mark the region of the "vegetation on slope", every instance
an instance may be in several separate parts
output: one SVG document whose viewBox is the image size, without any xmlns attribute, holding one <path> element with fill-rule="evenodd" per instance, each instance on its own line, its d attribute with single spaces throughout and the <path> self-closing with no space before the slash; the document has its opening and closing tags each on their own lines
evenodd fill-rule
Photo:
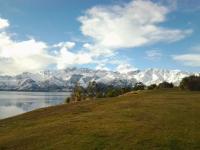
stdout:
<svg viewBox="0 0 200 150">
<path fill-rule="evenodd" d="M 71 97 L 67 98 L 66 101 L 67 103 L 71 102 L 75 102 L 89 99 L 100 98 L 111 97 L 115 97 L 124 94 L 133 90 L 133 88 L 129 86 L 119 87 L 111 85 L 107 85 L 103 83 L 97 83 L 94 81 L 92 82 L 90 82 L 86 88 L 82 87 L 78 82 L 77 84 L 74 88 L 72 92 Z"/>
<path fill-rule="evenodd" d="M 153 149 L 167 150 L 172 149 L 178 150 L 179 149 L 200 149 L 200 92 L 195 92 L 183 91 L 172 89 L 166 89 L 164 90 L 157 90 L 141 91 L 128 93 L 122 96 L 111 98 L 104 98 L 101 100 L 91 101 L 85 101 L 41 109 L 18 116 L 0 121 L 0 149 L 3 150 L 11 149 L 20 150 L 37 150 L 41 149 L 72 150 L 97 150 L 108 149 L 112 150 Z"/>
<path fill-rule="evenodd" d="M 92 82 L 90 82 L 86 88 L 82 87 L 78 82 L 77 84 L 74 88 L 71 94 L 71 96 L 66 99 L 66 103 L 74 102 L 91 99 L 98 98 L 115 97 L 133 91 L 143 90 L 148 89 L 150 90 L 157 89 L 174 88 L 174 86 L 172 83 L 164 82 L 160 83 L 158 86 L 155 84 L 148 86 L 145 85 L 141 82 L 136 83 L 133 87 L 129 85 L 125 85 L 122 87 L 110 85 L 108 85 L 101 83 L 97 83 L 94 81 Z"/>
</svg>

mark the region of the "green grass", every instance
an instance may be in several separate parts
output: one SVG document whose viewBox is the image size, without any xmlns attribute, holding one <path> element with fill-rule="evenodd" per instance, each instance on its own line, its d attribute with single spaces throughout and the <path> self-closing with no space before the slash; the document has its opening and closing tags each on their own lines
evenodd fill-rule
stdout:
<svg viewBox="0 0 200 150">
<path fill-rule="evenodd" d="M 158 150 L 181 150 L 200 149 L 200 92 L 185 92 L 177 90 L 154 90 L 152 91 L 146 91 L 135 93 L 127 94 L 123 96 L 93 101 L 85 101 L 74 104 L 69 104 L 41 109 L 15 117 L 6 119 L 0 121 L 0 150 L 5 150 L 9 149 L 18 150 L 44 150 L 48 149 L 53 150 L 106 150 Z"/>
</svg>

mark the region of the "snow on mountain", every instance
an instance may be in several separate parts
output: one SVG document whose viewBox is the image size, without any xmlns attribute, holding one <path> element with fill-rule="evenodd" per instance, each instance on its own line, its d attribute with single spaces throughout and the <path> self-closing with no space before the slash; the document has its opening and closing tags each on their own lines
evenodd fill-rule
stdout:
<svg viewBox="0 0 200 150">
<path fill-rule="evenodd" d="M 33 91 L 67 91 L 72 90 L 76 83 L 78 82 L 85 87 L 90 81 L 94 81 L 116 86 L 133 86 L 137 82 L 142 82 L 147 85 L 154 84 L 158 84 L 164 81 L 171 82 L 177 85 L 180 83 L 181 79 L 187 76 L 194 74 L 194 73 L 185 72 L 177 70 L 153 69 L 147 69 L 142 71 L 138 70 L 129 72 L 124 74 L 117 72 L 101 70 L 95 70 L 84 68 L 68 68 L 64 70 L 49 71 L 51 70 L 42 71 L 35 73 L 31 73 L 27 72 L 14 76 L 0 76 L 0 90 Z"/>
<path fill-rule="evenodd" d="M 142 82 L 146 85 L 154 84 L 158 84 L 164 81 L 171 82 L 176 85 L 178 85 L 182 79 L 183 78 L 187 76 L 191 75 L 194 73 L 185 72 L 177 70 L 173 70 L 159 69 L 147 69 L 143 71 L 129 72 L 128 75 L 129 76 L 132 78 L 134 78 L 138 81 Z"/>
</svg>

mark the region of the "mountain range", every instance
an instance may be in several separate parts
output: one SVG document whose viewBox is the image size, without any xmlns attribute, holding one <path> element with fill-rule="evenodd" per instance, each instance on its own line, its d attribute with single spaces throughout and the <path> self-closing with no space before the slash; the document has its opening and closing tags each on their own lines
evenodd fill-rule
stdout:
<svg viewBox="0 0 200 150">
<path fill-rule="evenodd" d="M 90 81 L 94 81 L 99 82 L 110 85 L 119 86 L 121 87 L 126 86 L 134 86 L 136 82 L 141 82 L 147 85 L 154 84 L 158 84 L 164 81 L 171 82 L 177 86 L 183 78 L 190 75 L 195 74 L 200 74 L 200 73 L 185 72 L 177 70 L 155 69 L 138 70 L 125 73 L 121 73 L 112 71 L 100 70 L 94 70 L 86 68 L 68 68 L 63 70 L 52 70 L 54 71 L 48 70 L 42 71 L 35 73 L 25 72 L 21 74 L 13 76 L 5 75 L 0 76 L 0 90 L 7 91 L 71 91 L 78 81 L 84 88 Z"/>
</svg>

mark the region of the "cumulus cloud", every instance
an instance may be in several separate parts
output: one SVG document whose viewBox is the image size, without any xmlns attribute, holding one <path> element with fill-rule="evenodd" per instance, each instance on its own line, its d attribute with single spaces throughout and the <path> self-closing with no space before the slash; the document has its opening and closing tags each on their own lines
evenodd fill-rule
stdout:
<svg viewBox="0 0 200 150">
<path fill-rule="evenodd" d="M 26 71 L 35 71 L 37 70 L 46 68 L 49 64 L 49 63 L 53 63 L 54 59 L 51 55 L 49 55 L 47 50 L 48 46 L 47 44 L 41 41 L 37 41 L 34 39 L 30 39 L 22 41 L 17 41 L 13 40 L 11 36 L 7 33 L 3 31 L 1 32 L 0 33 L 0 66 L 1 70 L 0 72 L 3 74 L 15 74 L 20 73 Z"/>
<path fill-rule="evenodd" d="M 146 0 L 135 0 L 128 3 L 124 3 L 120 5 L 108 6 L 96 6 L 89 9 L 78 19 L 81 23 L 81 28 L 82 34 L 86 36 L 91 38 L 92 42 L 84 44 L 84 48 L 88 49 L 93 55 L 98 56 L 113 56 L 117 55 L 116 51 L 126 48 L 133 48 L 143 46 L 149 44 L 153 44 L 159 42 L 174 42 L 182 39 L 191 34 L 193 30 L 187 29 L 185 30 L 162 27 L 161 24 L 167 21 L 167 16 L 172 10 L 172 8 L 161 5 L 161 4 Z M 146 54 L 148 59 L 155 60 L 160 59 L 162 55 L 159 51 L 147 51 Z M 132 67 L 128 64 L 119 63 L 118 67 L 115 69 L 121 72 L 127 72 L 136 68 Z M 110 58 L 110 63 L 112 60 Z"/>
<path fill-rule="evenodd" d="M 83 45 L 83 48 L 87 49 L 85 50 L 89 50 L 89 51 L 92 55 L 97 57 L 102 56 L 108 56 L 106 57 L 111 56 L 112 56 L 116 54 L 117 53 L 113 52 L 113 50 L 109 48 L 99 45 L 89 44 L 90 43 L 86 43 Z"/>
<path fill-rule="evenodd" d="M 9 27 L 9 21 L 6 19 L 0 18 L 0 30 L 5 28 Z"/>
<path fill-rule="evenodd" d="M 31 72 L 47 68 L 50 65 L 56 65 L 58 69 L 62 69 L 72 65 L 87 64 L 96 64 L 97 68 L 108 69 L 106 64 L 114 64 L 119 66 L 115 70 L 125 73 L 136 69 L 127 63 L 120 63 L 124 60 L 118 60 L 114 59 L 114 56 L 118 56 L 118 50 L 121 50 L 125 48 L 133 48 L 159 42 L 172 42 L 183 39 L 190 34 L 193 30 L 184 30 L 162 27 L 161 23 L 165 23 L 167 15 L 171 12 L 171 9 L 163 5 L 146 0 L 135 0 L 130 2 L 112 6 L 96 6 L 89 9 L 85 12 L 83 16 L 79 17 L 79 20 L 81 24 L 81 31 L 83 35 L 91 39 L 89 43 L 83 44 L 81 48 L 74 50 L 76 43 L 67 41 L 68 42 L 62 42 L 52 45 L 42 41 L 39 41 L 34 38 L 18 41 L 13 39 L 11 35 L 6 30 L 10 25 L 7 19 L 0 18 L 0 66 L 1 70 L 0 73 L 5 74 L 17 74 L 25 71 L 29 71 Z M 147 55 L 152 58 L 158 57 L 160 55 L 156 52 L 148 52 Z M 104 60 L 109 60 L 103 63 L 105 64 L 99 64 Z"/>
<path fill-rule="evenodd" d="M 69 44 L 63 44 L 61 47 L 61 48 L 56 56 L 57 68 L 59 69 L 63 69 L 71 65 L 82 64 L 87 64 L 92 62 L 93 60 L 93 55 L 89 53 L 86 51 L 87 52 L 81 51 L 80 51 L 76 53 L 71 52 L 70 49 L 74 47 L 75 44 L 70 43 L 72 42 L 66 42 Z"/>
<path fill-rule="evenodd" d="M 120 48 L 131 48 L 139 46 L 142 46 L 146 44 L 150 44 L 158 42 L 173 42 L 182 39 L 188 35 L 193 31 L 189 30 L 184 30 L 164 28 L 158 24 L 162 23 L 166 21 L 166 16 L 170 11 L 170 9 L 166 7 L 150 1 L 144 0 L 134 0 L 129 3 L 121 5 L 107 6 L 96 6 L 89 9 L 85 12 L 85 15 L 80 17 L 79 20 L 81 23 L 81 30 L 84 35 L 92 38 L 94 42 L 95 47 L 99 47 L 109 49 L 114 51 Z M 101 50 L 104 51 L 104 49 Z"/>
<path fill-rule="evenodd" d="M 46 43 L 42 41 L 38 41 L 33 38 L 25 40 L 17 41 L 12 38 L 11 34 L 7 33 L 5 30 L 6 27 L 9 27 L 9 23 L 8 20 L 0 18 L 0 69 L 1 67 L 0 73 L 2 74 L 6 74 L 13 75 L 24 72 L 34 72 L 40 70 L 46 69 L 49 65 L 55 64 L 57 67 L 57 69 L 63 69 L 71 65 L 92 63 L 92 57 L 95 55 L 87 51 L 89 50 L 85 51 L 71 52 L 70 50 L 74 48 L 76 44 L 77 43 L 66 41 L 68 42 L 60 42 L 51 46 Z M 52 48 L 54 49 L 54 53 L 53 53 L 49 50 Z"/>
</svg>

